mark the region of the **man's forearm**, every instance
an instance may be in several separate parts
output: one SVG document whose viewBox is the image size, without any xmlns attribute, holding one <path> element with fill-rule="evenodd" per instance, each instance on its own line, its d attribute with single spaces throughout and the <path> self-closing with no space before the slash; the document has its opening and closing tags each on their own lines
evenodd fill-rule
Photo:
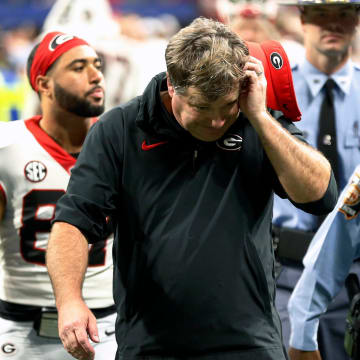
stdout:
<svg viewBox="0 0 360 360">
<path fill-rule="evenodd" d="M 301 203 L 311 202 L 321 199 L 325 193 L 330 180 L 331 170 L 330 164 L 322 154 L 315 149 L 297 139 L 293 136 L 285 129 L 268 113 L 264 113 L 261 120 L 252 121 L 259 136 L 266 152 L 275 170 L 282 185 L 289 196 L 294 202 Z"/>
<path fill-rule="evenodd" d="M 88 262 L 88 242 L 81 232 L 75 227 L 66 223 L 58 222 L 54 224 L 51 232 L 46 255 L 46 262 L 49 274 L 55 294 L 56 302 L 58 308 L 63 304 L 74 299 L 78 300 L 82 298 L 82 285 Z"/>
</svg>

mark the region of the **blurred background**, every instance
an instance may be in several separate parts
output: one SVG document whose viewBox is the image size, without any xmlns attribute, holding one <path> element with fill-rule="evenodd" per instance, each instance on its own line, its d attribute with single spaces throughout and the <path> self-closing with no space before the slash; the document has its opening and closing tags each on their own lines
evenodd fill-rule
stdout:
<svg viewBox="0 0 360 360">
<path fill-rule="evenodd" d="M 276 1 L 267 0 L 46 0 L 0 0 L 0 121 L 9 121 L 32 116 L 39 112 L 36 94 L 29 87 L 25 70 L 27 58 L 32 48 L 46 32 L 57 30 L 80 36 L 89 41 L 103 58 L 105 66 L 104 71 L 107 89 L 106 96 L 106 109 L 118 105 L 141 93 L 152 76 L 165 69 L 164 52 L 168 39 L 182 27 L 187 25 L 195 18 L 201 15 L 229 23 L 242 38 L 249 41 L 263 41 L 269 39 L 274 39 L 282 42 L 291 63 L 295 62 L 302 51 L 302 31 L 296 6 L 281 7 L 281 12 Z"/>
<path fill-rule="evenodd" d="M 200 13 L 197 1 L 185 0 L 108 0 L 0 0 L 0 121 L 9 121 L 33 115 L 37 102 L 36 95 L 31 92 L 25 75 L 26 60 L 32 48 L 46 31 L 60 30 L 84 37 L 94 45 L 104 58 L 107 76 L 107 108 L 111 107 L 127 100 L 140 93 L 152 75 L 164 70 L 163 53 L 167 38 L 173 34 L 182 26 L 187 24 Z"/>
</svg>

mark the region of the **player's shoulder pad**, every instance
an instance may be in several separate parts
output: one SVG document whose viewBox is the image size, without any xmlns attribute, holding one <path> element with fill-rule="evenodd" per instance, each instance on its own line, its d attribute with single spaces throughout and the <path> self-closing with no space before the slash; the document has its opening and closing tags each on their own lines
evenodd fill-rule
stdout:
<svg viewBox="0 0 360 360">
<path fill-rule="evenodd" d="M 21 139 L 21 135 L 24 127 L 24 122 L 21 120 L 15 120 L 17 121 L 4 122 L 0 122 L 0 149 L 4 148 L 9 146 L 20 139 Z"/>
</svg>

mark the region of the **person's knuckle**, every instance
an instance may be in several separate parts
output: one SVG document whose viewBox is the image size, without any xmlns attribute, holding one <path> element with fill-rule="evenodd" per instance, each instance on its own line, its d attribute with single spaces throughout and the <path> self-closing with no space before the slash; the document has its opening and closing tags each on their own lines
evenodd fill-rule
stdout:
<svg viewBox="0 0 360 360">
<path fill-rule="evenodd" d="M 67 323 L 63 325 L 62 330 L 63 333 L 67 334 L 72 331 L 73 327 L 73 323 Z"/>
</svg>

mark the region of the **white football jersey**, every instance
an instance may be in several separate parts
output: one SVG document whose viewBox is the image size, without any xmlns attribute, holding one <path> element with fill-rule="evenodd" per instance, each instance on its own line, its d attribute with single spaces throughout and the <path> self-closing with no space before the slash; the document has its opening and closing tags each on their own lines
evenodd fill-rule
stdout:
<svg viewBox="0 0 360 360">
<path fill-rule="evenodd" d="M 24 305 L 55 306 L 52 288 L 45 264 L 45 255 L 52 219 L 54 218 L 56 201 L 65 193 L 70 175 L 70 170 L 74 166 L 76 159 L 70 155 L 42 130 L 39 125 L 40 115 L 24 121 L 20 120 L 7 123 L 0 123 L 0 191 L 5 195 L 6 205 L 4 218 L 0 223 L 0 299 L 10 302 Z M 112 246 L 113 240 L 112 236 L 94 245 L 89 245 L 89 266 L 86 273 L 83 288 L 83 296 L 89 308 L 103 308 L 113 304 L 112 289 Z"/>
</svg>

